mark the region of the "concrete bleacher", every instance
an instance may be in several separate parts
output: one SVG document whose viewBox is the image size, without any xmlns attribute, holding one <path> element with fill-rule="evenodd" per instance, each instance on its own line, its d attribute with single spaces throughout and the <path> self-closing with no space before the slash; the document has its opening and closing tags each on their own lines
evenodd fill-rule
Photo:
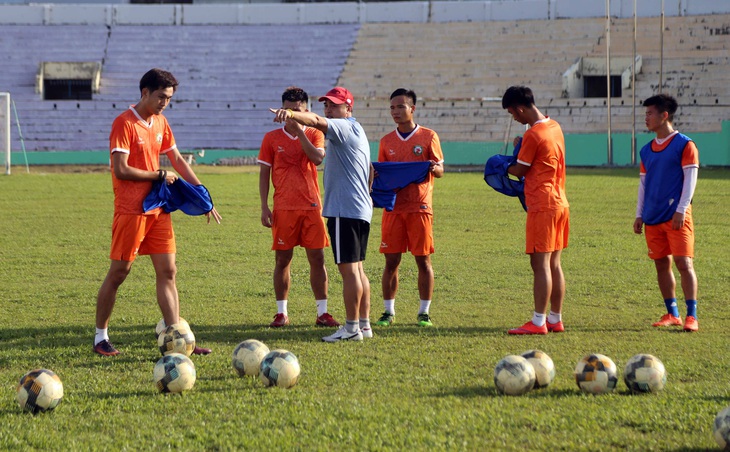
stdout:
<svg viewBox="0 0 730 452">
<path fill-rule="evenodd" d="M 293 32 L 281 33 L 282 27 L 272 25 L 126 26 L 75 26 L 3 25 L 0 40 L 0 91 L 9 91 L 16 104 L 27 151 L 107 150 L 110 124 L 116 116 L 139 98 L 139 78 L 152 67 L 160 67 L 173 72 L 180 84 L 166 114 L 181 149 L 257 149 L 264 133 L 274 127 L 268 108 L 281 105 L 281 92 L 288 86 L 296 85 L 305 89 L 315 98 L 334 86 L 359 28 L 357 24 L 339 25 L 301 25 Z M 45 61 L 99 61 L 103 63 L 100 90 L 91 101 L 43 101 L 35 91 L 35 81 L 39 63 Z M 19 136 L 13 131 L 13 149 L 20 149 Z M 323 40 L 328 43 L 325 52 L 321 46 Z"/>
<path fill-rule="evenodd" d="M 608 119 L 605 99 L 567 98 L 563 96 L 562 74 L 580 57 L 605 58 L 606 42 L 605 18 L 485 21 L 479 22 L 396 23 L 265 25 L 2 25 L 0 39 L 0 91 L 9 91 L 17 105 L 27 151 L 107 150 L 110 121 L 139 98 L 138 80 L 151 66 L 171 70 L 181 83 L 166 113 L 181 149 L 257 149 L 264 133 L 274 127 L 268 107 L 279 105 L 282 90 L 293 83 L 307 90 L 314 100 L 313 111 L 322 112 L 316 98 L 337 83 L 348 87 L 356 97 L 355 114 L 373 142 L 394 128 L 389 112 L 388 96 L 397 87 L 410 87 L 419 94 L 417 121 L 438 131 L 443 142 L 502 142 L 511 123 L 499 100 L 510 84 L 531 85 L 542 110 L 560 121 L 566 133 L 605 133 Z M 663 91 L 677 96 L 681 106 L 675 125 L 685 132 L 719 132 L 722 120 L 730 120 L 729 15 L 665 17 Z M 43 101 L 35 90 L 35 79 L 40 61 L 102 61 L 101 88 L 92 101 Z M 636 104 L 659 91 L 660 51 L 658 17 L 640 17 L 637 33 L 637 51 L 644 64 L 636 82 Z M 643 131 L 643 109 L 633 121 L 631 89 L 624 89 L 622 97 L 612 100 L 611 123 L 614 132 L 630 132 L 634 125 Z M 612 57 L 632 56 L 633 18 L 616 18 L 611 25 Z M 13 126 L 13 150 L 21 149 Z"/>
<path fill-rule="evenodd" d="M 512 84 L 523 84 L 532 87 L 542 110 L 560 121 L 566 133 L 605 133 L 608 120 L 605 99 L 563 98 L 562 74 L 580 57 L 606 57 L 606 19 L 587 18 L 582 19 L 515 21 L 479 23 L 401 24 L 371 23 L 363 25 L 339 82 L 350 89 L 356 97 L 356 114 L 371 140 L 377 140 L 394 127 L 389 114 L 389 94 L 397 87 L 410 87 L 422 98 L 417 105 L 417 121 L 438 130 L 442 141 L 498 141 L 503 139 L 509 126 L 509 116 L 502 110 L 500 99 L 505 89 Z M 677 97 L 681 105 L 675 124 L 684 131 L 711 132 L 721 130 L 721 121 L 730 119 L 730 74 L 728 57 L 730 15 L 665 17 L 662 91 Z M 643 57 L 643 68 L 636 78 L 636 103 L 659 92 L 660 54 L 660 17 L 639 18 L 637 30 L 637 53 Z M 612 19 L 610 39 L 612 57 L 631 56 L 633 45 L 633 19 Z M 613 132 L 631 132 L 633 126 L 631 89 L 624 89 L 621 97 L 612 99 L 611 124 Z M 644 131 L 643 108 L 637 112 L 636 126 L 638 131 Z"/>
</svg>

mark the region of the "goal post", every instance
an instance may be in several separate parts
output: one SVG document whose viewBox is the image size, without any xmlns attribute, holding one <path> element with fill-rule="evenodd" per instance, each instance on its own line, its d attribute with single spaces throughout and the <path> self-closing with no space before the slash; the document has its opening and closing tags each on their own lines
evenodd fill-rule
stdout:
<svg viewBox="0 0 730 452">
<path fill-rule="evenodd" d="M 4 92 L 0 92 L 0 155 L 2 155 L 5 165 L 5 174 L 8 175 L 11 173 L 11 138 L 10 93 Z"/>
</svg>

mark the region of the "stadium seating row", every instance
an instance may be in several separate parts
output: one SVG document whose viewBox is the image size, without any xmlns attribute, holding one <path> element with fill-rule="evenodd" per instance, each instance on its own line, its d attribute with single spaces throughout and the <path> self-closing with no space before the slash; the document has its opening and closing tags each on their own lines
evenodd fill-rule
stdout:
<svg viewBox="0 0 730 452">
<path fill-rule="evenodd" d="M 418 121 L 437 130 L 443 141 L 475 142 L 503 140 L 508 120 L 498 100 L 507 86 L 522 83 L 534 88 L 540 107 L 560 121 L 566 133 L 605 133 L 607 116 L 604 98 L 564 98 L 562 75 L 580 57 L 605 58 L 607 36 L 605 19 L 572 19 L 491 22 L 335 24 L 300 25 L 284 34 L 278 25 L 111 26 L 101 25 L 3 25 L 0 40 L 0 91 L 10 91 L 17 105 L 27 150 L 104 150 L 112 118 L 137 99 L 139 76 L 153 66 L 171 70 L 181 82 L 167 114 L 183 149 L 257 149 L 264 133 L 272 128 L 268 107 L 278 105 L 283 88 L 294 84 L 305 88 L 315 99 L 313 111 L 322 112 L 315 98 L 336 84 L 347 86 L 356 96 L 355 114 L 373 141 L 394 128 L 388 112 L 388 95 L 397 87 L 410 87 L 419 94 Z M 677 126 L 688 133 L 720 131 L 722 119 L 730 119 L 730 76 L 727 45 L 730 15 L 665 17 L 664 52 L 660 48 L 660 18 L 639 18 L 637 34 L 637 51 L 642 57 L 642 70 L 636 77 L 636 103 L 658 92 L 661 67 L 663 91 L 677 96 L 681 106 Z M 102 61 L 101 90 L 89 101 L 44 101 L 36 91 L 36 72 L 43 61 Z M 612 56 L 631 57 L 633 48 L 633 19 L 613 19 L 610 36 Z M 620 98 L 612 99 L 612 130 L 630 132 L 633 126 L 631 89 L 624 89 Z M 637 128 L 643 129 L 643 112 L 638 112 Z M 13 129 L 13 149 L 19 149 L 18 136 Z"/>
</svg>

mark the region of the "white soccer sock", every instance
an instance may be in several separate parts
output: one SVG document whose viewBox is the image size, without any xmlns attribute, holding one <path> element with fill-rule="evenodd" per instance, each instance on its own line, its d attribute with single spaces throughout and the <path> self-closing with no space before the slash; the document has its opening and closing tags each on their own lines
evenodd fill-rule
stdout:
<svg viewBox="0 0 730 452">
<path fill-rule="evenodd" d="M 362 331 L 362 329 L 367 329 L 371 328 L 369 317 L 364 319 L 360 318 L 359 321 L 359 327 Z"/>
<path fill-rule="evenodd" d="M 546 315 L 541 313 L 535 312 L 534 311 L 532 322 L 535 325 L 539 327 L 544 326 L 546 321 Z"/>
<path fill-rule="evenodd" d="M 420 302 L 420 306 L 418 314 L 422 314 L 426 313 L 426 315 L 429 311 L 431 300 L 425 300 L 421 299 Z"/>
<path fill-rule="evenodd" d="M 96 345 L 100 342 L 104 340 L 109 340 L 108 332 L 108 328 L 96 328 L 96 332 L 94 341 L 94 345 Z"/>
<path fill-rule="evenodd" d="M 327 299 L 324 299 L 320 300 L 316 300 L 317 310 L 317 315 L 318 317 L 326 313 L 328 308 Z"/>
<path fill-rule="evenodd" d="M 347 320 L 345 326 L 345 330 L 349 333 L 355 333 L 360 330 L 359 329 L 359 321 L 357 320 Z"/>
<path fill-rule="evenodd" d="M 558 323 L 562 321 L 562 314 L 560 313 L 556 313 L 552 311 L 550 311 L 547 319 L 548 323 L 554 324 Z"/>
<path fill-rule="evenodd" d="M 286 315 L 288 315 L 287 307 L 288 301 L 288 300 L 284 299 L 286 300 L 278 300 L 276 301 L 277 305 L 278 313 L 282 313 Z"/>
<path fill-rule="evenodd" d="M 384 299 L 383 304 L 384 302 L 384 312 L 391 314 L 391 315 L 395 315 L 395 311 L 394 307 L 395 299 Z"/>
</svg>

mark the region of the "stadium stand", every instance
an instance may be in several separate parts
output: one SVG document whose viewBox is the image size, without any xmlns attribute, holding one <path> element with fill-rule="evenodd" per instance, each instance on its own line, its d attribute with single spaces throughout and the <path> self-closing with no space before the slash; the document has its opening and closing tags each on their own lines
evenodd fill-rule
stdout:
<svg viewBox="0 0 730 452">
<path fill-rule="evenodd" d="M 511 84 L 527 84 L 534 89 L 543 110 L 560 121 L 566 133 L 605 133 L 607 120 L 605 98 L 564 97 L 562 74 L 581 57 L 605 59 L 606 41 L 605 18 L 479 22 L 326 24 L 298 24 L 295 32 L 280 33 L 281 25 L 3 25 L 0 37 L 0 91 L 10 91 L 17 105 L 27 150 L 31 151 L 106 150 L 110 121 L 139 96 L 137 84 L 142 73 L 155 66 L 171 70 L 181 82 L 167 114 L 182 149 L 257 149 L 264 133 L 272 128 L 269 106 L 279 106 L 282 89 L 294 83 L 306 89 L 314 99 L 313 111 L 322 112 L 315 98 L 337 83 L 348 87 L 356 95 L 356 116 L 363 124 L 372 142 L 394 128 L 388 110 L 388 96 L 396 87 L 410 87 L 419 94 L 418 121 L 438 131 L 443 142 L 497 142 L 503 140 L 509 121 L 499 102 L 504 89 Z M 687 133 L 720 131 L 721 121 L 730 119 L 730 85 L 729 56 L 730 14 L 666 17 L 663 60 L 663 90 L 678 97 L 681 106 L 677 126 Z M 89 101 L 42 101 L 34 86 L 39 63 L 45 61 L 102 61 L 101 90 Z M 644 61 L 636 82 L 636 104 L 658 91 L 660 64 L 659 17 L 642 17 L 638 19 L 637 52 Z M 612 20 L 611 35 L 612 58 L 632 56 L 633 19 L 619 18 Z M 615 132 L 630 132 L 633 124 L 631 90 L 626 88 L 612 103 L 612 125 Z M 637 113 L 637 127 L 643 130 L 643 111 Z M 13 149 L 20 149 L 17 134 L 13 133 Z"/>
<path fill-rule="evenodd" d="M 172 71 L 181 83 L 166 114 L 175 132 L 178 143 L 183 149 L 257 149 L 264 132 L 274 127 L 268 107 L 280 106 L 282 89 L 294 84 L 305 89 L 314 96 L 324 93 L 336 83 L 359 28 L 357 24 L 340 25 L 300 25 L 295 33 L 279 33 L 281 26 L 265 25 L 239 26 L 232 25 L 168 26 L 75 26 L 11 25 L 3 26 L 0 38 L 0 90 L 10 91 L 17 105 L 27 149 L 31 151 L 106 150 L 111 120 L 139 97 L 138 83 L 142 74 L 154 66 Z M 42 61 L 99 61 L 103 62 L 100 92 L 90 101 L 42 101 L 34 88 L 38 66 Z M 16 134 L 12 147 L 20 149 Z M 324 41 L 328 42 L 326 52 L 319 45 Z M 277 40 L 268 39 L 276 33 Z"/>
<path fill-rule="evenodd" d="M 580 57 L 606 58 L 606 19 L 574 19 L 493 22 L 485 23 L 395 24 L 369 23 L 363 25 L 340 79 L 355 95 L 364 97 L 355 110 L 369 137 L 379 137 L 393 129 L 388 110 L 388 95 L 397 87 L 411 87 L 423 98 L 419 102 L 419 121 L 438 130 L 443 141 L 498 141 L 503 139 L 508 119 L 501 107 L 500 97 L 510 84 L 524 84 L 532 87 L 544 111 L 559 119 L 566 133 L 605 133 L 607 118 L 605 98 L 563 98 L 562 74 Z M 695 132 L 720 131 L 722 119 L 730 119 L 730 74 L 727 70 L 730 15 L 665 17 L 663 68 L 663 91 L 676 96 L 682 106 L 678 115 L 677 127 Z M 636 103 L 658 92 L 660 65 L 660 18 L 639 18 L 637 30 L 637 54 L 643 57 L 643 69 L 636 77 Z M 612 58 L 632 56 L 633 38 L 633 19 L 613 19 L 610 33 Z M 612 100 L 612 127 L 614 131 L 630 132 L 632 128 L 631 89 L 624 89 L 621 97 Z M 643 110 L 637 113 L 637 127 L 643 129 Z"/>
</svg>

